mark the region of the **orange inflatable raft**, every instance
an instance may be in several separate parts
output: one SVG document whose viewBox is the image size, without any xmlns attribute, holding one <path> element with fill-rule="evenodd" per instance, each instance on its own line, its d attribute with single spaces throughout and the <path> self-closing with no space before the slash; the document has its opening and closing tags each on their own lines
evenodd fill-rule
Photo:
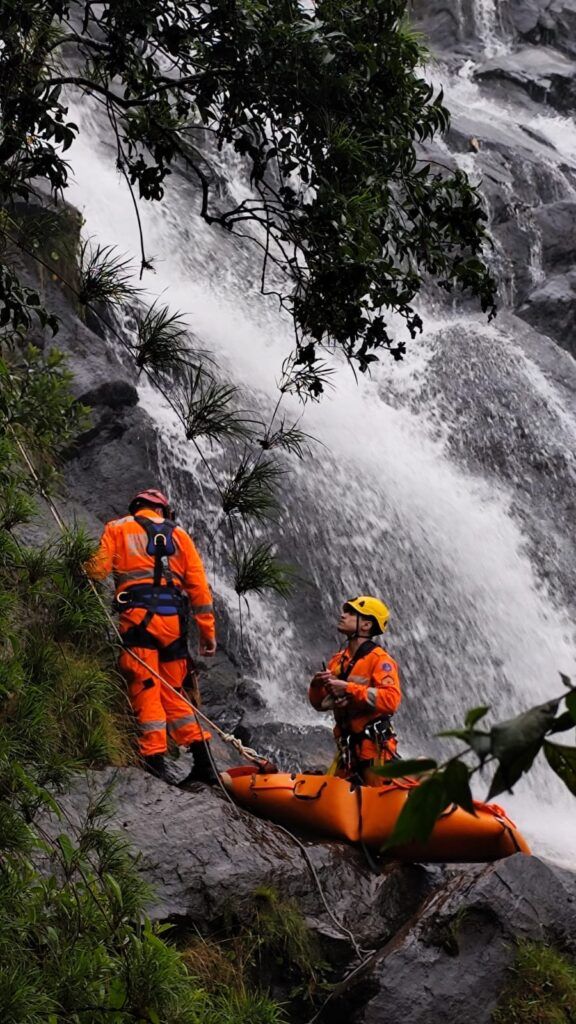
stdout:
<svg viewBox="0 0 576 1024">
<path fill-rule="evenodd" d="M 348 781 L 332 776 L 281 773 L 275 774 L 261 774 L 253 767 L 231 768 L 221 775 L 223 783 L 238 803 L 258 815 L 284 825 L 322 837 L 361 842 L 370 848 L 379 849 L 389 838 L 414 782 L 409 779 L 399 779 L 380 787 L 352 787 Z M 407 861 L 450 862 L 483 862 L 495 860 L 518 852 L 531 853 L 528 845 L 513 823 L 498 805 L 475 802 L 476 815 L 472 815 L 455 805 L 448 807 L 438 819 L 431 835 L 425 843 L 413 843 L 390 851 L 393 858 Z"/>
</svg>

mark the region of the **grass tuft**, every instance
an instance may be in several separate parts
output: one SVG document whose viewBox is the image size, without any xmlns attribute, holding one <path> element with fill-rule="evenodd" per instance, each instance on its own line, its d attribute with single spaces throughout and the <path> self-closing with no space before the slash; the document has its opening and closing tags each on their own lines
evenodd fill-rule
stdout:
<svg viewBox="0 0 576 1024">
<path fill-rule="evenodd" d="M 552 947 L 539 942 L 521 941 L 518 945 L 515 962 L 511 970 L 511 978 L 509 984 L 500 998 L 497 1008 L 493 1011 L 493 1024 L 571 1024 L 576 1018 L 576 963 Z"/>
</svg>

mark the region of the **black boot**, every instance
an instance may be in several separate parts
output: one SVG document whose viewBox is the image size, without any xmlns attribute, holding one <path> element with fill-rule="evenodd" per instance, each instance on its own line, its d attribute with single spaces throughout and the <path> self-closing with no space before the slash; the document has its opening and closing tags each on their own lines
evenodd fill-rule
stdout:
<svg viewBox="0 0 576 1024">
<path fill-rule="evenodd" d="M 165 755 L 161 753 L 154 754 L 142 757 L 143 764 L 146 771 L 170 785 L 177 785 L 177 777 L 169 763 L 166 759 Z"/>
<path fill-rule="evenodd" d="M 213 766 L 209 750 L 208 743 L 203 741 L 199 741 L 190 745 L 189 749 L 193 756 L 193 767 L 189 774 L 178 784 L 180 788 L 186 789 L 191 785 L 198 782 L 210 785 L 216 785 L 218 782 L 218 778 Z"/>
</svg>

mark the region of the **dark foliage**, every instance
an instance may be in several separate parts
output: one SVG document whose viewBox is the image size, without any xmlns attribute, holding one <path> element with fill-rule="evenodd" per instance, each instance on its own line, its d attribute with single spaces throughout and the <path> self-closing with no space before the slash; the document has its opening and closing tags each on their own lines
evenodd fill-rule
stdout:
<svg viewBox="0 0 576 1024">
<path fill-rule="evenodd" d="M 464 174 L 419 159 L 418 146 L 446 129 L 449 117 L 441 98 L 422 76 L 423 50 L 405 21 L 407 0 L 322 0 L 306 10 L 297 0 L 243 0 L 234 4 L 141 0 L 94 4 L 78 0 L 3 0 L 0 4 L 0 118 L 0 205 L 10 209 L 15 200 L 39 200 L 38 181 L 57 194 L 67 186 L 66 154 L 79 130 L 68 118 L 64 87 L 91 94 L 107 109 L 119 167 L 131 189 L 147 200 L 161 200 L 174 165 L 185 166 L 198 182 L 200 213 L 207 222 L 241 234 L 248 224 L 254 242 L 262 247 L 262 290 L 275 292 L 294 318 L 298 365 L 308 369 L 308 390 L 316 396 L 322 389 L 322 374 L 315 374 L 319 345 L 336 345 L 364 372 L 382 348 L 400 360 L 405 344 L 393 337 L 382 311 L 399 313 L 413 338 L 422 326 L 413 304 L 426 277 L 431 277 L 447 290 L 464 289 L 479 299 L 483 310 L 494 312 L 495 283 L 481 257 L 486 237 L 481 199 Z M 223 201 L 209 155 L 212 146 L 234 150 L 245 157 L 253 194 L 239 204 Z M 0 326 L 18 328 L 43 314 L 34 294 L 22 289 L 6 267 L 0 270 Z M 150 265 L 142 250 L 142 267 Z"/>
</svg>

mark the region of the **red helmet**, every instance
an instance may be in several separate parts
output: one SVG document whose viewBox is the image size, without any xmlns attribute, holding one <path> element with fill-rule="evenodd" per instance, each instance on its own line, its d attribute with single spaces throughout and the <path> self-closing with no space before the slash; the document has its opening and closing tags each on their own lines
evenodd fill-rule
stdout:
<svg viewBox="0 0 576 1024">
<path fill-rule="evenodd" d="M 168 517 L 170 516 L 170 502 L 166 495 L 162 492 L 154 488 L 150 488 L 139 492 L 134 496 L 129 505 L 129 511 L 131 515 L 140 507 L 145 505 L 156 506 L 164 508 Z"/>
</svg>

